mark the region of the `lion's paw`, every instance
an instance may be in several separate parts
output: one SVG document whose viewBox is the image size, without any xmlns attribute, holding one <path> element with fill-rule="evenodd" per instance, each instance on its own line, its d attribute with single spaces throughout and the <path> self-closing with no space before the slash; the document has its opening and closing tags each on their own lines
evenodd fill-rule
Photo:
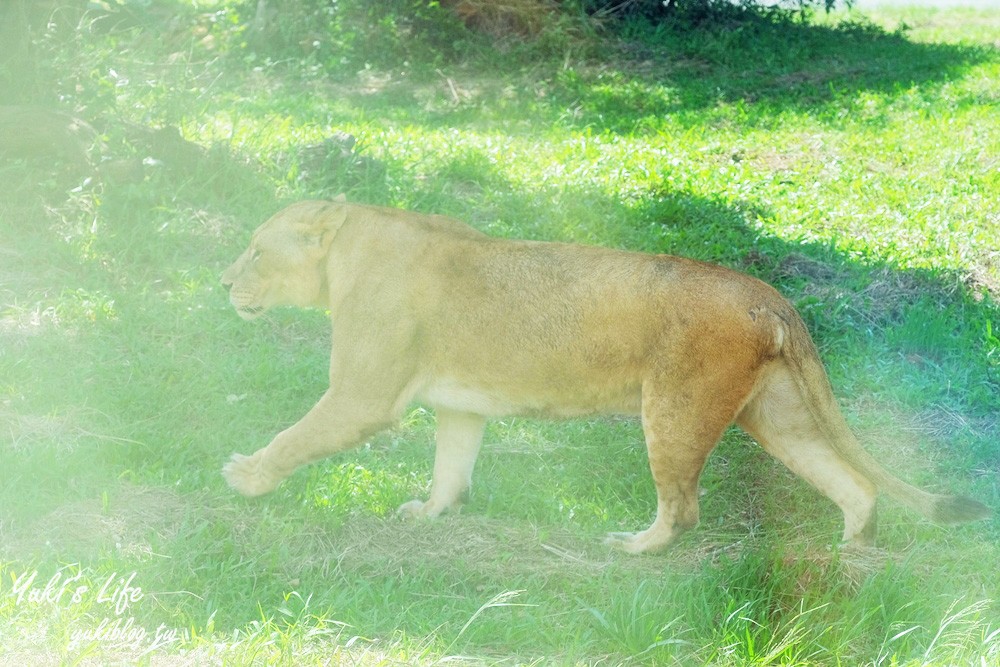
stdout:
<svg viewBox="0 0 1000 667">
<path fill-rule="evenodd" d="M 400 506 L 396 511 L 396 516 L 405 519 L 418 519 L 427 517 L 426 511 L 427 503 L 419 500 L 412 500 Z"/>
<path fill-rule="evenodd" d="M 432 500 L 425 502 L 418 500 L 412 500 L 398 507 L 396 515 L 404 519 L 432 519 L 438 517 L 444 509 L 435 504 Z"/>
<path fill-rule="evenodd" d="M 630 554 L 652 553 L 663 549 L 671 542 L 669 538 L 652 531 L 644 531 L 639 533 L 621 532 L 609 533 L 604 540 L 605 545 L 618 549 Z"/>
<path fill-rule="evenodd" d="M 267 473 L 263 470 L 261 451 L 249 456 L 235 453 L 227 463 L 223 466 L 222 473 L 229 486 L 245 496 L 252 497 L 262 495 L 274 490 L 282 480 Z"/>
<path fill-rule="evenodd" d="M 607 546 L 624 551 L 628 553 L 639 553 L 636 550 L 636 534 L 625 532 L 608 533 L 602 542 Z"/>
</svg>

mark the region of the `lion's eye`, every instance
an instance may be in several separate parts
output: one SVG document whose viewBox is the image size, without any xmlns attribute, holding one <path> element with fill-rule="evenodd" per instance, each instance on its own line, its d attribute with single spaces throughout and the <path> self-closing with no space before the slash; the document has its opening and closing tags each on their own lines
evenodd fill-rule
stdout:
<svg viewBox="0 0 1000 667">
<path fill-rule="evenodd" d="M 251 257 L 251 261 L 253 262 L 257 262 L 260 258 L 262 254 L 262 252 L 260 249 L 256 249 L 252 252 Z"/>
</svg>

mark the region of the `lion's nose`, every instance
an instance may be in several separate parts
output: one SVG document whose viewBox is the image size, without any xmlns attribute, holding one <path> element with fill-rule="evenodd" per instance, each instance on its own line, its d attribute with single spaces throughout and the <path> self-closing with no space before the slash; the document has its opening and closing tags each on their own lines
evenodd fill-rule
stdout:
<svg viewBox="0 0 1000 667">
<path fill-rule="evenodd" d="M 221 284 L 226 290 L 227 292 L 231 290 L 233 283 L 232 281 L 228 279 L 224 274 L 220 279 Z"/>
</svg>

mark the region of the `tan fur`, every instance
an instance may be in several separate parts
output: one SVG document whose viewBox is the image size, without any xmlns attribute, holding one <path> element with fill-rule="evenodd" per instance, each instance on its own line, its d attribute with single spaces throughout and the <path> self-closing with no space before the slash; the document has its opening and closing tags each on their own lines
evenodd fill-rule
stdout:
<svg viewBox="0 0 1000 667">
<path fill-rule="evenodd" d="M 867 544 L 875 538 L 875 495 L 879 488 L 938 522 L 964 521 L 986 516 L 990 510 L 973 500 L 925 493 L 893 477 L 860 447 L 845 424 L 806 328 L 791 305 L 766 283 L 719 266 L 678 258 L 575 245 L 494 239 L 448 218 L 339 202 L 302 201 L 279 212 L 255 231 L 249 248 L 222 276 L 238 313 L 249 320 L 277 304 L 328 308 L 333 325 L 329 390 L 306 416 L 251 456 L 234 455 L 222 471 L 231 486 L 249 497 L 269 492 L 298 467 L 352 447 L 397 421 L 413 401 L 435 408 L 438 420 L 437 451 L 430 499 L 406 503 L 399 511 L 408 516 L 434 517 L 459 503 L 468 490 L 486 419 L 510 414 L 563 417 L 609 413 L 640 414 L 658 499 L 656 519 L 645 532 L 610 535 L 608 541 L 632 553 L 661 549 L 698 521 L 698 477 L 712 449 L 731 422 L 741 425 L 770 452 L 839 505 L 845 516 L 844 539 Z"/>
</svg>

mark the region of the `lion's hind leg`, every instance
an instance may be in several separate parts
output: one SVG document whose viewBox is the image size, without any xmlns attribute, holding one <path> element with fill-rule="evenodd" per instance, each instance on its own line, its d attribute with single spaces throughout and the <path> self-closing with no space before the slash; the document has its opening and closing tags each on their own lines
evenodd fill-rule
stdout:
<svg viewBox="0 0 1000 667">
<path fill-rule="evenodd" d="M 691 393 L 679 392 L 667 383 L 664 391 L 656 383 L 648 382 L 643 387 L 642 420 L 649 462 L 657 493 L 657 513 L 652 525 L 644 531 L 633 533 L 610 533 L 604 542 L 632 553 L 654 552 L 665 548 L 686 530 L 695 526 L 699 521 L 698 481 L 708 457 L 746 397 L 737 383 L 728 385 L 726 390 L 717 391 L 714 382 L 691 387 Z"/>
<path fill-rule="evenodd" d="M 737 424 L 750 434 L 768 452 L 838 505 L 844 514 L 844 541 L 864 546 L 873 545 L 876 532 L 876 486 L 848 463 L 838 454 L 816 421 L 788 368 L 782 365 L 772 370 L 755 397 L 737 417 Z"/>
</svg>

